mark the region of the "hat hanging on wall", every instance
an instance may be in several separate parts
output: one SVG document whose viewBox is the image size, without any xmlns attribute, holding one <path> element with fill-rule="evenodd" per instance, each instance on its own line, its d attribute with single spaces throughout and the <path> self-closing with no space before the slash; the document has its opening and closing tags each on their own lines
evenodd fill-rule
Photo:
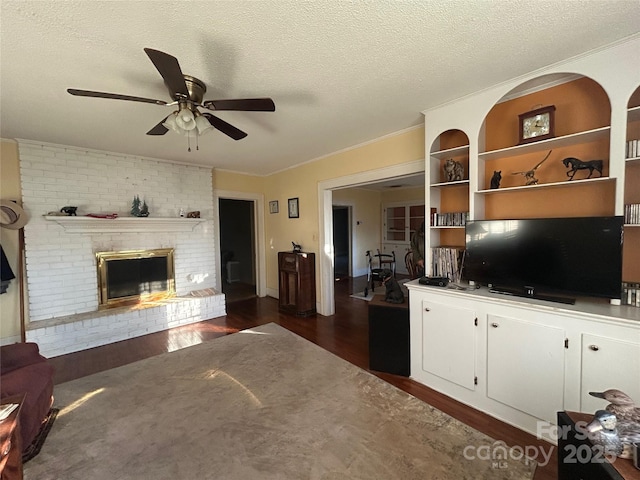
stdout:
<svg viewBox="0 0 640 480">
<path fill-rule="evenodd" d="M 0 200 L 0 225 L 5 228 L 17 230 L 24 227 L 27 223 L 28 219 L 26 214 L 22 207 L 15 202 L 4 200 Z"/>
</svg>

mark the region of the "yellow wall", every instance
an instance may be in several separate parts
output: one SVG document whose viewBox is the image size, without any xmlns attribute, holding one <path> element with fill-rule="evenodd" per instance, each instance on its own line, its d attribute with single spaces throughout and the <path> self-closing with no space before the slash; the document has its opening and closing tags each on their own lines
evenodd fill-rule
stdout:
<svg viewBox="0 0 640 480">
<path fill-rule="evenodd" d="M 286 206 L 286 199 L 296 197 L 300 198 L 300 219 L 287 219 L 286 209 L 281 209 L 280 215 L 267 216 L 267 223 L 275 223 L 267 227 L 267 288 L 277 288 L 277 251 L 288 250 L 293 240 L 302 245 L 303 249 L 315 253 L 319 258 L 319 224 L 318 183 L 370 170 L 411 162 L 425 157 L 424 146 L 424 128 L 417 128 L 402 133 L 384 138 L 378 141 L 345 151 L 269 176 L 265 184 L 267 200 L 283 199 Z"/>
<path fill-rule="evenodd" d="M 382 203 L 407 202 L 425 203 L 425 187 L 411 187 L 411 188 L 407 188 L 384 190 L 382 194 Z"/>
<path fill-rule="evenodd" d="M 333 191 L 333 205 L 347 205 L 352 207 L 352 257 L 353 273 L 356 276 L 367 273 L 368 261 L 365 251 L 380 248 L 382 240 L 381 213 L 382 205 L 380 192 L 363 188 L 348 188 Z"/>
<path fill-rule="evenodd" d="M 213 187 L 214 191 L 224 190 L 237 192 L 250 193 L 264 193 L 264 187 L 265 177 L 261 177 L 236 173 L 227 171 L 213 169 Z"/>
<path fill-rule="evenodd" d="M 305 164 L 264 177 L 254 177 L 246 175 L 215 171 L 213 176 L 214 190 L 218 189 L 256 193 L 263 193 L 265 198 L 265 220 L 267 283 L 267 289 L 277 290 L 277 252 L 290 250 L 292 241 L 302 245 L 303 250 L 319 254 L 319 224 L 318 183 L 367 171 L 407 163 L 424 158 L 424 127 L 418 127 L 348 150 L 339 152 Z M 289 198 L 299 198 L 299 218 L 288 218 L 287 203 Z M 279 200 L 279 214 L 268 214 L 268 201 Z"/>
<path fill-rule="evenodd" d="M 19 257 L 19 231 L 0 227 L 0 243 L 6 255 L 12 270 L 17 277 L 10 283 L 7 293 L 0 295 L 0 339 L 6 339 L 1 343 L 9 343 L 13 341 L 19 341 L 20 335 L 20 303 L 18 278 L 21 277 L 18 267 Z M 21 200 L 21 192 L 19 172 L 18 150 L 16 142 L 1 140 L 0 145 L 0 199 L 5 200 Z"/>
</svg>

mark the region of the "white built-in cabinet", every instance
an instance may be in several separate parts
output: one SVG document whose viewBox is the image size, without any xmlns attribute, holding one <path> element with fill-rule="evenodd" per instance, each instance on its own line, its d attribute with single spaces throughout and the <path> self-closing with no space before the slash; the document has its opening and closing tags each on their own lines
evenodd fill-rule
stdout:
<svg viewBox="0 0 640 480">
<path fill-rule="evenodd" d="M 558 409 L 563 405 L 565 362 L 565 344 L 566 334 L 564 328 L 514 318 L 490 314 L 487 317 L 487 397 L 533 416 L 554 423 Z"/>
<path fill-rule="evenodd" d="M 421 368 L 425 371 L 454 383 L 470 390 L 475 389 L 476 377 L 476 355 L 475 350 L 477 331 L 477 313 L 472 309 L 459 307 L 425 298 L 421 304 L 422 336 L 423 354 L 421 358 Z"/>
<path fill-rule="evenodd" d="M 602 401 L 588 394 L 591 392 L 597 392 L 603 389 L 616 388 L 626 391 L 624 387 L 634 382 L 637 387 L 632 395 L 634 399 L 640 398 L 638 390 L 640 383 L 640 334 L 627 337 L 604 334 L 608 336 L 585 333 L 582 335 L 581 350 L 581 373 L 580 380 L 581 390 L 580 394 L 582 411 L 591 412 L 602 408 Z M 612 330 L 611 334 L 615 334 L 615 330 Z"/>
<path fill-rule="evenodd" d="M 561 305 L 543 301 L 495 295 L 484 289 L 469 291 L 426 286 L 414 281 L 408 283 L 410 307 L 410 324 L 411 378 L 455 399 L 536 435 L 541 422 L 555 423 L 556 413 L 563 410 L 593 412 L 606 406 L 606 402 L 588 395 L 590 391 L 603 391 L 613 387 L 619 389 L 640 400 L 640 309 L 626 306 L 613 306 L 605 302 L 592 303 L 580 300 L 574 305 Z"/>
</svg>

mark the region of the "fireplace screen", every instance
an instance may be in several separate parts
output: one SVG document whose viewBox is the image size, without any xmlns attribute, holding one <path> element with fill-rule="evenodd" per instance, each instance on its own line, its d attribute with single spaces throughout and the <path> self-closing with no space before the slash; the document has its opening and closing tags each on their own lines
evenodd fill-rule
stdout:
<svg viewBox="0 0 640 480">
<path fill-rule="evenodd" d="M 96 252 L 98 275 L 98 282 L 100 306 L 102 308 L 128 303 L 154 295 L 165 295 L 170 296 L 175 294 L 173 249 L 156 249 L 152 250 L 110 252 Z"/>
</svg>

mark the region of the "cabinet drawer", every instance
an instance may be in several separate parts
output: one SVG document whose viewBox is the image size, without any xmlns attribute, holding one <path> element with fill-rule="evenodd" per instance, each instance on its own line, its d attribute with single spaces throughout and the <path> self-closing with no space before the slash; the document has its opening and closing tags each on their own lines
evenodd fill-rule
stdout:
<svg viewBox="0 0 640 480">
<path fill-rule="evenodd" d="M 293 254 L 280 254 L 280 262 L 279 269 L 285 271 L 297 272 L 297 255 L 292 253 Z"/>
</svg>

